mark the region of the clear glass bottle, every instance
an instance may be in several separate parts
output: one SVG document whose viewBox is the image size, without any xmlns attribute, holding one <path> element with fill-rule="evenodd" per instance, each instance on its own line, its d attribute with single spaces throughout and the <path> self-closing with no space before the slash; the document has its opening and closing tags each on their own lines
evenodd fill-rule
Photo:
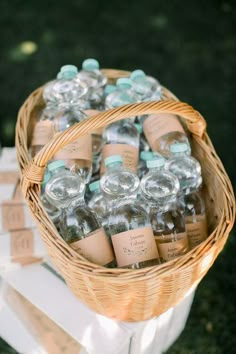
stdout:
<svg viewBox="0 0 236 354">
<path fill-rule="evenodd" d="M 77 70 L 71 71 L 71 65 L 68 65 L 61 68 L 61 78 L 58 82 L 57 87 L 53 90 L 57 92 L 58 104 L 58 110 L 53 119 L 54 134 L 56 135 L 77 123 L 87 118 L 87 115 L 81 109 L 80 97 L 81 92 L 76 90 L 78 85 L 75 82 L 74 78 Z M 54 157 L 55 160 L 64 160 L 67 168 L 76 173 L 84 179 L 85 183 L 88 183 L 90 179 L 92 171 L 92 143 L 91 134 L 84 134 L 72 143 L 68 144 L 56 153 Z"/>
<path fill-rule="evenodd" d="M 107 202 L 102 193 L 101 192 L 100 184 L 100 180 L 97 180 L 89 185 L 90 195 L 88 205 L 96 214 L 104 229 L 106 233 L 109 237 L 110 242 L 111 242 L 109 229 L 108 224 L 108 218 L 109 214 Z"/>
<path fill-rule="evenodd" d="M 81 182 L 82 180 L 78 175 L 66 169 L 64 160 L 58 160 L 49 163 L 47 167 L 48 171 L 51 176 L 45 187 L 45 191 L 44 192 L 45 196 L 50 203 L 59 209 L 64 209 L 70 202 L 70 200 L 74 199 L 77 195 L 83 193 L 85 188 L 84 182 Z"/>
<path fill-rule="evenodd" d="M 164 156 L 168 158 L 170 155 L 170 145 L 176 142 L 186 143 L 191 153 L 191 147 L 186 133 L 179 119 L 176 115 L 167 113 L 159 113 L 157 114 L 145 115 L 140 118 L 143 128 L 144 134 L 152 150 L 160 153 Z"/>
<path fill-rule="evenodd" d="M 116 90 L 114 90 L 109 94 L 107 96 L 105 100 L 105 107 L 106 109 L 110 109 L 133 103 L 139 102 L 139 98 L 136 93 L 132 90 L 132 84 L 130 79 L 126 78 L 121 78 L 117 80 L 116 85 Z"/>
<path fill-rule="evenodd" d="M 170 146 L 170 151 L 172 156 L 168 159 L 166 163 L 165 168 L 172 173 L 178 178 L 180 185 L 181 190 L 184 189 L 190 188 L 193 186 L 197 186 L 197 188 L 202 184 L 201 167 L 200 163 L 192 156 L 191 156 L 189 152 L 188 145 L 184 143 L 175 143 Z"/>
<path fill-rule="evenodd" d="M 103 134 L 103 139 L 104 145 L 102 151 L 102 159 L 100 172 L 101 176 L 105 171 L 105 166 L 104 161 L 107 157 L 115 155 L 121 155 L 123 159 L 125 168 L 130 168 L 133 172 L 137 172 L 139 149 L 139 134 L 137 129 L 134 125 L 132 118 L 128 118 L 112 123 L 105 127 Z M 106 108 L 112 108 L 120 106 L 125 104 L 137 102 L 137 98 L 130 89 L 131 85 L 129 79 L 118 79 L 117 82 L 117 90 L 108 95 L 106 99 Z"/>
<path fill-rule="evenodd" d="M 137 69 L 131 73 L 130 78 L 132 82 L 132 88 L 136 93 L 139 97 L 140 101 L 151 101 L 155 100 L 159 101 L 161 99 L 162 93 L 162 87 L 158 81 L 154 78 L 146 75 L 143 70 Z"/>
<path fill-rule="evenodd" d="M 185 218 L 186 228 L 190 246 L 191 249 L 198 245 L 208 237 L 208 232 L 205 203 L 200 190 L 202 182 L 201 167 L 198 161 L 193 157 L 189 155 L 188 145 L 184 144 L 173 144 L 170 148 L 172 156 L 166 164 L 166 168 L 174 174 L 178 178 L 180 185 L 180 190 L 178 200 L 178 205 Z"/>
<path fill-rule="evenodd" d="M 32 137 L 31 141 L 30 152 L 32 158 L 49 142 L 52 140 L 54 134 L 53 121 L 54 115 L 56 114 L 57 110 L 57 105 L 53 102 L 48 102 L 48 103 L 45 108 L 40 109 L 36 112 L 35 113 L 35 119 Z"/>
<path fill-rule="evenodd" d="M 90 108 L 98 110 L 102 110 L 104 109 L 103 100 L 104 88 L 107 82 L 107 79 L 103 74 L 100 69 L 100 65 L 98 61 L 96 59 L 90 58 L 92 59 L 87 59 L 83 61 L 82 66 L 82 70 L 78 73 L 77 78 L 86 84 L 86 85 L 89 89 L 88 99 L 90 103 Z"/>
<path fill-rule="evenodd" d="M 107 236 L 96 215 L 85 203 L 84 198 L 85 185 L 82 179 L 76 174 L 65 169 L 62 161 L 57 161 L 48 165 L 48 168 L 52 175 L 46 186 L 45 194 L 48 200 L 57 207 L 62 208 L 62 213 L 59 228 L 60 226 L 60 233 L 64 240 L 76 251 L 92 262 L 96 264 L 109 267 L 114 265 L 114 256 L 113 251 Z"/>
<path fill-rule="evenodd" d="M 50 173 L 46 172 L 44 176 L 44 179 L 41 185 L 41 197 L 42 203 L 49 217 L 50 218 L 57 229 L 58 230 L 59 230 L 59 226 L 61 213 L 61 210 L 56 207 L 52 204 L 50 203 L 46 197 L 45 190 L 47 184 L 50 179 L 51 176 Z"/>
<path fill-rule="evenodd" d="M 88 98 L 88 92 L 89 88 L 87 87 L 85 83 L 77 79 L 78 71 L 77 67 L 73 65 L 65 65 L 60 68 L 60 72 L 58 74 L 57 79 L 51 89 L 51 100 L 58 103 L 63 103 L 65 102 L 71 104 L 76 103 L 77 106 L 80 106 L 80 109 L 85 109 L 88 107 L 86 102 Z"/>
<path fill-rule="evenodd" d="M 52 81 L 46 85 L 43 92 L 43 96 L 48 104 L 43 111 L 37 114 L 31 146 L 31 156 L 34 157 L 42 148 L 45 145 L 53 138 L 53 135 L 58 133 L 87 117 L 82 110 L 90 107 L 87 102 L 88 88 L 85 84 L 78 79 L 74 80 L 78 73 L 77 67 L 70 65 L 64 65 L 60 70 L 56 80 Z M 80 138 L 73 143 L 68 145 L 56 154 L 55 159 L 63 159 L 66 161 L 67 167 L 74 171 L 75 171 L 85 179 L 86 183 L 90 180 L 92 169 L 92 144 L 90 135 L 87 135 Z M 99 170 L 98 163 L 96 165 L 97 171 Z M 101 150 L 99 156 L 101 160 Z M 100 136 L 100 140 L 102 140 L 101 135 Z"/>
<path fill-rule="evenodd" d="M 69 143 L 57 152 L 54 156 L 54 160 L 64 160 L 67 168 L 76 173 L 84 179 L 85 183 L 88 183 L 90 180 L 92 172 L 92 141 L 91 134 L 85 134 L 80 137 L 73 142 Z M 54 116 L 53 123 L 55 135 L 78 123 L 87 118 L 87 116 L 78 106 L 74 105 L 67 105 L 65 103 L 59 106 L 59 112 Z"/>
<path fill-rule="evenodd" d="M 188 252 L 189 250 L 189 245 L 185 227 L 185 221 L 183 215 L 176 208 L 177 194 L 179 190 L 179 183 L 177 178 L 172 173 L 164 170 L 165 160 L 162 158 L 158 158 L 154 160 L 147 161 L 147 165 L 150 171 L 141 179 L 141 189 L 143 196 L 149 204 L 150 210 L 149 214 L 155 239 L 160 257 L 162 262 L 166 262 L 176 258 Z"/>
<path fill-rule="evenodd" d="M 122 157 L 118 155 L 109 157 L 105 160 L 107 171 L 102 177 L 100 181 L 102 192 L 108 203 L 109 212 L 108 225 L 117 262 L 118 267 L 136 269 L 159 264 L 159 258 L 152 230 L 148 216 L 146 212 L 135 199 L 139 189 L 139 178 L 132 172 L 122 167 Z"/>
<path fill-rule="evenodd" d="M 46 83 L 43 88 L 42 96 L 45 103 L 48 104 L 49 102 L 52 103 L 57 103 L 54 96 L 53 91 L 53 87 L 59 78 L 57 74 L 57 78 Z"/>
<path fill-rule="evenodd" d="M 33 157 L 52 139 L 55 132 L 55 127 L 53 123 L 54 118 L 57 123 L 59 117 L 63 115 L 63 114 L 68 115 L 66 110 L 70 109 L 76 117 L 81 116 L 85 117 L 87 116 L 81 113 L 81 108 L 86 108 L 86 97 L 88 89 L 83 83 L 77 83 L 74 79 L 78 72 L 77 67 L 70 65 L 66 65 L 61 68 L 56 80 L 54 80 L 45 85 L 43 92 L 43 97 L 46 103 L 46 108 L 41 107 L 36 114 L 36 121 L 34 126 L 31 144 L 31 156 Z M 77 118 L 76 123 L 79 122 Z M 58 116 L 57 119 L 55 117 Z"/>
</svg>

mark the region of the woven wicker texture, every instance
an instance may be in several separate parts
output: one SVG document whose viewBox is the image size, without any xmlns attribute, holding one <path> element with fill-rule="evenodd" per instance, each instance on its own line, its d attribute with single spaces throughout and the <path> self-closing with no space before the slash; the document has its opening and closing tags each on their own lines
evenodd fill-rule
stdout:
<svg viewBox="0 0 236 354">
<path fill-rule="evenodd" d="M 146 320 L 159 315 L 178 303 L 185 295 L 199 283 L 212 265 L 224 246 L 234 222 L 235 214 L 235 200 L 231 184 L 222 164 L 218 157 L 206 132 L 206 123 L 201 114 L 185 103 L 181 103 L 170 91 L 164 89 L 164 100 L 159 102 L 140 103 L 121 107 L 100 113 L 68 129 L 56 137 L 39 152 L 31 162 L 28 151 L 36 111 L 43 105 L 41 87 L 30 95 L 19 111 L 16 129 L 16 144 L 19 164 L 22 174 L 22 190 L 27 201 L 33 216 L 36 220 L 49 254 L 61 274 L 72 291 L 80 300 L 99 313 L 115 319 L 129 321 L 137 321 Z M 159 113 L 173 113 L 180 116 L 192 139 L 193 155 L 201 162 L 203 177 L 205 183 L 203 189 L 206 203 L 209 226 L 209 237 L 197 247 L 183 256 L 161 265 L 138 270 L 120 269 L 109 269 L 98 266 L 87 261 L 67 245 L 60 236 L 45 212 L 39 196 L 41 183 L 47 163 L 57 151 L 67 144 L 86 133 L 120 119 L 137 115 Z M 128 76 L 129 72 L 110 69 L 104 70 L 111 83 L 119 77 Z"/>
</svg>

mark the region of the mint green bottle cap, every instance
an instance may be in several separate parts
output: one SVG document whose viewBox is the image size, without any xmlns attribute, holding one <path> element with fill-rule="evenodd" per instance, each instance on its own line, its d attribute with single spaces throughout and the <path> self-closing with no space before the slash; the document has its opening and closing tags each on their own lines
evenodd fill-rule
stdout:
<svg viewBox="0 0 236 354">
<path fill-rule="evenodd" d="M 100 180 L 94 182 L 90 184 L 89 185 L 89 189 L 92 193 L 93 192 L 97 190 L 100 190 Z"/>
<path fill-rule="evenodd" d="M 176 154 L 174 153 L 186 152 L 190 149 L 189 148 L 187 144 L 185 143 L 175 143 L 170 145 L 170 149 L 171 153 Z"/>
<path fill-rule="evenodd" d="M 65 80 L 70 79 L 71 79 L 75 78 L 77 74 L 76 74 L 73 72 L 63 72 L 62 74 L 61 72 L 60 78 Z"/>
<path fill-rule="evenodd" d="M 152 151 L 142 151 L 140 155 L 140 159 L 144 161 L 155 159 L 157 158 Z"/>
<path fill-rule="evenodd" d="M 143 70 L 138 69 L 136 70 L 135 70 L 131 73 L 130 78 L 132 80 L 133 80 L 139 77 L 142 78 L 140 77 L 145 77 L 146 75 Z"/>
<path fill-rule="evenodd" d="M 60 72 L 59 71 L 56 77 L 58 80 L 62 79 L 62 73 Z"/>
<path fill-rule="evenodd" d="M 65 65 L 61 67 L 60 72 L 64 73 L 65 72 L 75 72 L 73 73 L 78 74 L 78 70 L 77 66 L 68 64 L 69 65 Z"/>
<path fill-rule="evenodd" d="M 106 86 L 104 90 L 104 94 L 107 96 L 108 95 L 116 90 L 116 86 L 114 85 L 108 85 L 110 84 L 106 85 Z"/>
<path fill-rule="evenodd" d="M 65 166 L 65 164 L 63 160 L 56 160 L 58 161 L 54 161 L 48 164 L 48 171 L 51 172 L 56 169 L 60 168 L 64 168 Z"/>
<path fill-rule="evenodd" d="M 137 123 L 134 124 L 134 125 L 139 133 L 140 135 L 143 131 L 143 129 L 141 124 Z"/>
<path fill-rule="evenodd" d="M 120 87 L 125 87 L 130 88 L 132 85 L 131 80 L 128 78 L 119 78 L 116 83 L 117 86 Z"/>
<path fill-rule="evenodd" d="M 46 185 L 49 180 L 51 176 L 49 172 L 46 172 L 44 175 L 44 180 L 43 178 L 42 184 L 43 186 Z"/>
<path fill-rule="evenodd" d="M 122 163 L 123 161 L 122 156 L 120 155 L 112 155 L 114 156 L 110 156 L 106 158 L 105 158 L 104 162 L 106 167 L 110 165 L 111 164 L 115 163 L 119 162 L 117 163 Z"/>
<path fill-rule="evenodd" d="M 165 159 L 163 158 L 158 158 L 151 160 L 147 160 L 146 164 L 148 169 L 161 167 L 165 165 Z"/>
<path fill-rule="evenodd" d="M 99 70 L 100 64 L 99 66 L 99 62 L 96 59 L 90 58 L 85 60 L 82 63 L 82 69 L 88 71 Z"/>
</svg>

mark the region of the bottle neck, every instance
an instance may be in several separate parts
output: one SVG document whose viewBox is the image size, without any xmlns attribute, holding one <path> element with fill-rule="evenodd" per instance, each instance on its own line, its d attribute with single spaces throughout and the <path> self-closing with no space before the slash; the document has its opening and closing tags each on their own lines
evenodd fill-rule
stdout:
<svg viewBox="0 0 236 354">
<path fill-rule="evenodd" d="M 158 212 L 159 213 L 164 213 L 170 210 L 174 209 L 177 201 L 174 202 L 166 204 L 161 204 L 157 202 L 152 202 L 149 204 L 151 212 L 154 211 Z"/>
<path fill-rule="evenodd" d="M 96 198 L 100 197 L 102 195 L 100 189 L 98 189 L 96 190 L 91 192 L 91 196 L 90 200 Z"/>
<path fill-rule="evenodd" d="M 120 169 L 121 169 L 123 165 L 122 162 L 116 162 L 112 163 L 107 166 L 106 165 L 106 169 L 107 173 L 108 173 L 115 170 Z"/>
<path fill-rule="evenodd" d="M 51 171 L 51 177 L 55 176 L 59 174 L 63 171 L 65 171 L 65 167 L 61 167 L 56 169 L 55 169 Z"/>
<path fill-rule="evenodd" d="M 190 186 L 192 187 L 184 188 L 180 188 L 179 195 L 179 196 L 183 196 L 188 195 L 190 194 L 199 192 L 199 189 L 201 189 L 195 186 Z"/>
<path fill-rule="evenodd" d="M 79 195 L 75 197 L 71 200 L 69 201 L 68 206 L 69 208 L 73 208 L 77 206 L 85 206 L 84 193 L 83 195 Z"/>
<path fill-rule="evenodd" d="M 173 153 L 172 157 L 174 158 L 185 157 L 188 155 L 187 151 L 183 151 L 185 152 L 179 152 Z"/>
<path fill-rule="evenodd" d="M 150 168 L 146 167 L 149 169 L 149 172 L 154 174 L 158 173 L 159 174 L 162 170 L 163 172 L 164 166 L 159 166 L 161 167 L 156 167 Z"/>
<path fill-rule="evenodd" d="M 122 119 L 121 122 L 124 123 L 128 123 L 134 125 L 133 120 L 133 118 L 124 118 L 126 119 Z"/>
<path fill-rule="evenodd" d="M 79 99 L 73 98 L 68 99 L 70 100 L 65 100 L 58 102 L 58 109 L 59 111 L 68 110 L 74 110 L 79 111 L 84 114 L 81 108 L 81 103 L 83 103 L 85 101 L 84 98 L 77 98 Z"/>
<path fill-rule="evenodd" d="M 130 92 L 131 88 L 129 85 L 119 85 L 118 87 L 117 85 L 117 90 L 122 92 L 126 92 L 124 93 L 129 92 Z"/>
<path fill-rule="evenodd" d="M 121 197 L 122 196 L 113 197 L 112 199 L 108 199 L 106 198 L 107 203 L 111 209 L 114 209 L 122 205 L 127 204 L 132 204 L 136 201 L 137 193 L 135 193 L 135 194 L 127 196 Z"/>
</svg>

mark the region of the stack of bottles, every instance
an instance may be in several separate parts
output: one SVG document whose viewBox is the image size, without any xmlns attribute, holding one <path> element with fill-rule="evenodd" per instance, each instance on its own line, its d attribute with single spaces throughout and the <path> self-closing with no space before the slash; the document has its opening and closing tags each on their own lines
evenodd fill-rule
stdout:
<svg viewBox="0 0 236 354">
<path fill-rule="evenodd" d="M 201 193 L 202 177 L 200 164 L 191 154 L 191 146 L 189 138 L 179 118 L 172 114 L 153 114 L 127 118 L 110 124 L 103 129 L 93 131 L 62 148 L 48 164 L 41 190 L 41 198 L 46 211 L 63 239 L 76 251 L 89 261 L 104 266 L 136 269 L 160 264 L 172 260 L 185 254 L 207 238 L 207 224 L 204 200 Z M 31 146 L 32 157 L 56 134 L 100 111 L 138 102 L 158 101 L 163 99 L 163 90 L 158 80 L 145 74 L 142 70 L 134 70 L 128 78 L 119 78 L 115 85 L 110 85 L 100 69 L 99 64 L 95 59 L 86 59 L 83 63 L 80 72 L 74 65 L 66 65 L 61 68 L 56 78 L 44 86 L 43 97 L 46 105 L 37 115 Z"/>
</svg>

